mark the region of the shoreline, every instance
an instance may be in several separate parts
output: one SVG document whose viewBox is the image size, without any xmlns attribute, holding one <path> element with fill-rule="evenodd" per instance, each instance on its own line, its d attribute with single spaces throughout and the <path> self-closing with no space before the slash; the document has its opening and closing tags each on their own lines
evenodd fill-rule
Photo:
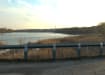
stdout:
<svg viewBox="0 0 105 75">
<path fill-rule="evenodd" d="M 55 39 L 51 39 L 41 40 L 35 43 L 31 43 L 34 44 L 47 44 L 62 43 L 66 43 L 70 42 L 74 43 L 81 42 L 100 42 L 104 41 L 104 39 L 98 35 L 94 36 L 95 35 L 88 36 L 90 35 L 82 35 L 84 36 L 69 37 L 59 38 Z M 48 60 L 50 59 L 51 61 L 52 57 L 52 50 L 49 48 L 40 48 L 36 49 L 29 49 L 28 52 L 28 58 L 30 61 L 33 60 L 37 61 L 44 60 Z M 73 59 L 78 58 L 77 53 L 77 52 L 76 48 L 57 48 L 56 53 L 56 59 L 59 59 L 57 60 L 62 59 L 62 60 L 64 59 L 68 59 L 66 60 L 70 59 Z M 17 59 L 18 62 L 20 58 L 20 61 L 22 58 L 22 61 L 24 57 L 24 53 L 23 49 L 18 49 L 20 50 L 15 49 L 13 50 L 12 50 L 8 52 L 1 54 L 0 55 L 0 59 L 3 60 L 1 59 L 13 60 Z M 86 48 L 82 48 L 81 51 L 81 57 L 86 58 L 90 57 L 90 58 L 94 57 L 93 58 L 98 56 L 99 54 L 99 49 L 97 48 L 88 48 L 87 50 L 87 46 Z M 105 51 L 104 54 L 102 55 L 105 55 Z"/>
</svg>

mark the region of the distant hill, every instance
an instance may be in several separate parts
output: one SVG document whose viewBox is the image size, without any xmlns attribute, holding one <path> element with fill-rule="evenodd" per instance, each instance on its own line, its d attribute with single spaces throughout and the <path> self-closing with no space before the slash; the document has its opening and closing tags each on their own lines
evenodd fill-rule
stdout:
<svg viewBox="0 0 105 75">
<path fill-rule="evenodd" d="M 83 27 L 79 28 L 77 27 L 72 28 L 68 28 L 54 29 L 29 29 L 19 30 L 15 30 L 15 32 L 53 32 L 58 33 L 71 34 L 92 34 L 96 33 L 97 27 L 95 26 L 91 27 Z"/>
<path fill-rule="evenodd" d="M 0 33 L 2 33 L 13 32 L 15 30 L 4 28 L 0 28 Z"/>
<path fill-rule="evenodd" d="M 68 28 L 54 29 L 24 29 L 18 30 L 6 29 L 4 28 L 5 29 L 1 28 L 0 31 L 1 32 L 51 32 L 58 33 L 71 34 L 98 34 L 103 33 L 101 34 L 105 33 L 105 22 L 101 23 L 99 25 L 90 27 L 78 27 Z"/>
</svg>

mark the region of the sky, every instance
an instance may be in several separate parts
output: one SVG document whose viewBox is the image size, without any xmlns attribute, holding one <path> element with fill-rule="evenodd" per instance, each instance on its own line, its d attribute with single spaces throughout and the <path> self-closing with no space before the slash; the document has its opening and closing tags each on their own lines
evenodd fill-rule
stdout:
<svg viewBox="0 0 105 75">
<path fill-rule="evenodd" d="M 0 0 L 0 28 L 4 28 L 19 29 L 35 29 L 52 28 L 58 28 L 79 27 L 88 27 L 97 25 L 102 22 L 105 22 L 105 0 Z"/>
</svg>

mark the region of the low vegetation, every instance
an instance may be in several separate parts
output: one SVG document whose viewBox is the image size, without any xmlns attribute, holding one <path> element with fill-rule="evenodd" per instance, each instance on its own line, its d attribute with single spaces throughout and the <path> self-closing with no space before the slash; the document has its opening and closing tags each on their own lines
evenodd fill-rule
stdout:
<svg viewBox="0 0 105 75">
<path fill-rule="evenodd" d="M 69 37 L 58 39 L 53 39 L 43 40 L 36 43 L 41 44 L 48 44 L 53 43 L 51 44 L 56 43 L 72 43 L 70 42 L 74 43 L 73 42 L 79 43 L 77 42 L 100 42 L 104 41 L 104 39 L 98 35 L 92 35 L 88 36 L 90 35 L 86 36 L 87 35 L 83 36 L 71 37 Z M 77 48 L 57 48 L 56 53 L 57 59 L 61 59 L 72 58 L 78 58 L 77 52 Z M 91 47 L 87 47 L 85 48 L 81 48 L 81 53 L 79 54 L 83 57 L 89 57 L 98 56 L 99 54 L 100 48 L 96 47 L 98 48 Z M 52 52 L 50 48 L 45 48 L 37 50 L 36 54 L 38 58 L 43 59 L 51 59 L 52 57 Z M 31 51 L 29 51 L 29 57 L 34 58 L 36 57 L 34 53 L 35 53 L 35 50 Z M 105 54 L 105 50 L 104 53 L 102 54 Z"/>
<path fill-rule="evenodd" d="M 77 42 L 101 42 L 105 40 L 101 37 L 99 36 L 101 35 L 82 35 L 84 36 L 69 37 L 62 38 L 56 39 L 50 39 L 38 41 L 37 44 L 46 44 L 61 43 L 75 42 L 79 43 Z M 28 59 L 33 60 L 39 60 L 52 59 L 52 50 L 49 48 L 37 48 L 35 49 L 29 49 L 28 54 Z M 63 59 L 74 58 L 78 58 L 77 53 L 77 48 L 57 48 L 56 53 L 57 60 L 58 59 Z M 23 50 L 19 50 L 13 49 L 15 50 L 11 50 L 4 53 L 0 54 L 0 59 L 24 59 L 24 54 Z M 81 53 L 79 54 L 83 57 L 91 57 L 98 56 L 99 54 L 99 52 L 100 48 L 96 47 L 98 48 L 89 47 L 85 47 L 87 48 L 81 48 Z M 105 55 L 105 49 L 103 52 L 103 55 Z"/>
</svg>

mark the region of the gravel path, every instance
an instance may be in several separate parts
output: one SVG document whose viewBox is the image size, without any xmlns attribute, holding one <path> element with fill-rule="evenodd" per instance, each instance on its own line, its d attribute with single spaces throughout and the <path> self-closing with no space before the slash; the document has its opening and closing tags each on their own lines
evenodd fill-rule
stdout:
<svg viewBox="0 0 105 75">
<path fill-rule="evenodd" d="M 12 64 L 8 63 L 0 63 L 0 75 L 105 75 L 105 58 L 101 59 L 91 59 L 83 60 L 67 61 L 52 62 L 44 63 L 46 62 L 40 63 L 10 63 Z"/>
</svg>

